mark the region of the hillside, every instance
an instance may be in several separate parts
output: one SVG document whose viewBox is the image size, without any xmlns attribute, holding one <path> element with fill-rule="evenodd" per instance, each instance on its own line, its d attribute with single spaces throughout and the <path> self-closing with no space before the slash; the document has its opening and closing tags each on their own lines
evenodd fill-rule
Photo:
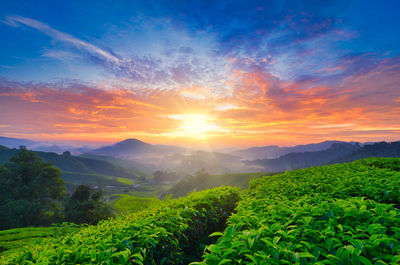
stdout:
<svg viewBox="0 0 400 265">
<path fill-rule="evenodd" d="M 0 231 L 0 251 L 1 255 L 11 254 L 11 253 L 20 251 L 25 246 L 31 244 L 33 245 L 39 243 L 42 239 L 50 237 L 62 237 L 69 233 L 74 231 L 78 229 L 76 225 L 63 223 L 64 224 L 47 227 L 37 227 L 17 228 Z"/>
<path fill-rule="evenodd" d="M 188 264 L 193 261 L 199 261 L 191 264 L 217 265 L 223 264 L 397 264 L 400 260 L 400 170 L 400 158 L 371 158 L 348 163 L 302 169 L 254 179 L 250 184 L 249 191 L 241 196 L 236 189 L 223 187 L 191 194 L 186 197 L 161 202 L 153 208 L 101 222 L 98 226 L 89 226 L 74 233 L 65 235 L 62 239 L 43 239 L 40 244 L 25 246 L 26 252 L 20 250 L 1 256 L 0 261 L 6 264 L 25 263 L 51 263 L 108 264 Z"/>
<path fill-rule="evenodd" d="M 4 264 L 15 263 L 24 263 L 87 264 L 126 264 L 130 263 L 143 264 L 187 264 L 192 261 L 199 259 L 203 252 L 203 246 L 216 241 L 207 236 L 212 233 L 224 229 L 226 220 L 233 211 L 240 197 L 238 191 L 233 188 L 224 187 L 192 194 L 187 197 L 163 202 L 157 207 L 149 210 L 123 216 L 113 219 L 104 221 L 95 226 L 89 226 L 66 236 L 61 239 L 45 239 L 39 244 L 26 246 L 27 254 L 17 252 L 0 257 L 0 263 Z"/>
<path fill-rule="evenodd" d="M 21 146 L 31 146 L 37 144 L 37 142 L 30 140 L 26 139 L 12 138 L 8 137 L 0 136 L 0 145 L 13 148 L 18 148 Z"/>
<path fill-rule="evenodd" d="M 136 175 L 137 176 L 141 176 L 150 177 L 150 175 L 157 169 L 149 167 L 138 162 L 134 160 L 130 160 L 120 159 L 110 156 L 98 155 L 86 153 L 84 153 L 79 155 L 79 157 L 87 158 L 97 160 L 105 161 L 111 164 L 120 166 L 121 167 Z"/>
<path fill-rule="evenodd" d="M 175 146 L 159 145 L 154 145 L 135 139 L 127 139 L 112 145 L 106 146 L 96 149 L 90 151 L 87 153 L 98 155 L 109 156 L 126 159 L 130 159 L 148 157 L 158 157 L 169 154 L 180 153 L 185 153 L 186 150 L 183 148 Z"/>
<path fill-rule="evenodd" d="M 263 166 L 265 171 L 273 172 L 277 172 L 302 168 L 321 165 L 326 164 L 331 161 L 343 156 L 350 154 L 361 147 L 357 144 L 356 144 L 341 142 L 339 143 L 333 143 L 328 149 L 320 151 L 310 152 L 295 152 L 287 154 L 275 159 L 267 159 L 248 161 L 247 163 L 250 165 L 254 165 Z"/>
<path fill-rule="evenodd" d="M 164 197 L 169 195 L 175 198 L 179 197 L 184 196 L 193 191 L 197 191 L 216 187 L 223 186 L 229 186 L 238 187 L 242 189 L 246 189 L 248 187 L 250 180 L 263 176 L 272 175 L 275 173 L 262 172 L 252 173 L 232 173 L 216 175 L 211 175 L 203 171 L 191 176 L 190 175 L 186 177 L 162 193 L 160 197 Z"/>
<path fill-rule="evenodd" d="M 98 186 L 116 185 L 121 186 L 126 186 L 127 181 L 140 177 L 133 173 L 119 166 L 104 161 L 81 157 L 73 156 L 67 153 L 60 155 L 55 153 L 43 152 L 35 152 L 38 156 L 46 161 L 50 161 L 57 167 L 61 169 L 62 173 L 62 178 L 69 184 L 78 185 L 83 183 Z M 0 149 L 0 164 L 4 163 L 8 161 L 10 157 L 18 153 L 20 151 L 14 148 L 12 149 L 2 146 Z"/>
<path fill-rule="evenodd" d="M 282 147 L 274 145 L 257 147 L 252 147 L 245 149 L 237 150 L 231 153 L 236 155 L 248 160 L 263 159 L 275 159 L 290 153 L 307 152 L 314 152 L 326 150 L 330 148 L 333 144 L 342 143 L 346 143 L 339 141 L 325 141 L 320 143 L 315 143 L 303 145 L 299 145 L 286 147 Z M 353 144 L 358 144 L 356 143 L 350 143 Z"/>
<path fill-rule="evenodd" d="M 220 237 L 216 243 L 207 247 L 203 262 L 195 263 L 200 264 L 216 265 L 223 261 L 227 264 L 392 264 L 398 264 L 400 260 L 400 208 L 400 174 L 399 170 L 400 159 L 387 158 L 389 159 L 366 159 L 347 164 L 340 164 L 292 171 L 282 174 L 255 179 L 250 185 L 250 191 L 239 204 L 234 215 L 229 218 L 229 227 L 222 233 L 213 234 Z"/>
<path fill-rule="evenodd" d="M 361 159 L 365 158 L 374 157 L 400 157 L 400 141 L 396 141 L 398 142 L 394 142 L 388 143 L 386 142 L 382 142 L 371 144 L 366 145 L 359 149 L 354 151 L 350 154 L 335 159 L 330 163 L 339 163 L 350 162 Z"/>
</svg>

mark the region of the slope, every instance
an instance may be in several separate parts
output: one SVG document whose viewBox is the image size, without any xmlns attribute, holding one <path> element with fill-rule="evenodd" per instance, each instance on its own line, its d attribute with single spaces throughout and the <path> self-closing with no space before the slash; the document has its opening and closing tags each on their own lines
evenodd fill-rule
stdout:
<svg viewBox="0 0 400 265">
<path fill-rule="evenodd" d="M 240 198 L 237 189 L 226 187 L 191 194 L 187 197 L 163 202 L 157 207 L 144 211 L 119 217 L 101 222 L 96 226 L 89 226 L 62 238 L 43 240 L 40 245 L 27 245 L 25 250 L 0 257 L 0 263 L 5 264 L 130 264 L 187 264 L 201 256 L 204 245 L 212 243 L 214 239 L 207 237 L 210 233 L 224 229 L 227 217 L 231 214 Z"/>
<path fill-rule="evenodd" d="M 77 185 L 82 183 L 100 186 L 112 185 L 127 186 L 120 180 L 129 179 L 133 179 L 137 177 L 127 170 L 123 168 L 104 161 L 80 157 L 73 156 L 67 153 L 60 155 L 55 153 L 43 152 L 34 152 L 40 157 L 46 161 L 52 162 L 57 167 L 61 169 L 63 179 L 69 184 Z M 12 149 L 2 146 L 0 149 L 0 163 L 4 163 L 8 161 L 10 157 L 18 153 L 18 149 Z"/>
<path fill-rule="evenodd" d="M 330 161 L 346 155 L 350 154 L 354 151 L 358 150 L 360 146 L 356 144 L 347 143 L 341 142 L 343 143 L 336 143 L 332 144 L 330 148 L 326 150 L 313 152 L 296 152 L 287 154 L 276 159 L 268 159 L 248 161 L 247 163 L 250 165 L 259 165 L 264 167 L 266 171 L 275 172 L 279 172 L 283 171 L 309 167 L 312 166 L 316 166 L 326 164 Z"/>
<path fill-rule="evenodd" d="M 366 145 L 350 154 L 340 157 L 331 161 L 331 163 L 339 163 L 350 162 L 361 159 L 371 157 L 400 157 L 400 141 L 395 142 L 386 143 L 388 142 L 382 142 L 371 144 Z"/>
<path fill-rule="evenodd" d="M 216 265 L 223 261 L 227 264 L 362 264 L 397 264 L 400 260 L 400 203 L 400 173 L 398 169 L 400 165 L 400 158 L 379 158 L 362 160 L 346 164 L 339 164 L 292 171 L 277 175 L 255 179 L 250 185 L 250 191 L 239 204 L 237 211 L 228 221 L 229 225 L 225 232 L 214 234 L 220 237 L 216 244 L 208 246 L 203 261 L 195 264 Z"/>
</svg>

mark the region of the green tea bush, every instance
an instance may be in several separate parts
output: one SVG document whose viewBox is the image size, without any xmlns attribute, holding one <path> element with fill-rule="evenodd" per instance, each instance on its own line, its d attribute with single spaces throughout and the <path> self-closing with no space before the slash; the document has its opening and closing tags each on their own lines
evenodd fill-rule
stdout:
<svg viewBox="0 0 400 265">
<path fill-rule="evenodd" d="M 61 237 L 80 228 L 72 223 L 62 223 L 48 227 L 35 227 L 17 228 L 5 230 L 0 231 L 0 255 L 5 255 L 10 253 L 19 251 L 25 246 L 29 244 L 40 244 L 40 241 L 45 238 L 52 237 Z"/>
<path fill-rule="evenodd" d="M 109 220 L 102 221 L 96 226 L 89 226 L 57 240 L 48 239 L 39 246 L 29 245 L 24 252 L 3 257 L 0 261 L 6 264 L 129 264 L 186 264 L 201 256 L 205 244 L 211 243 L 208 235 L 213 232 L 223 230 L 226 224 L 226 220 L 231 214 L 240 198 L 239 192 L 236 188 L 223 187 L 191 194 L 186 197 L 161 203 L 159 207 Z"/>
<path fill-rule="evenodd" d="M 367 159 L 346 164 L 341 164 L 298 170 L 254 180 L 250 185 L 250 191 L 239 204 L 237 211 L 228 221 L 229 225 L 224 233 L 215 233 L 211 236 L 220 236 L 218 242 L 207 247 L 203 262 L 197 262 L 193 264 L 312 264 L 400 264 L 400 212 L 397 208 L 400 194 L 400 172 L 396 170 L 400 164 L 400 159 Z"/>
<path fill-rule="evenodd" d="M 118 194 L 119 198 L 114 202 L 113 207 L 118 211 L 121 213 L 132 213 L 144 210 L 148 208 L 152 207 L 161 203 L 159 199 L 154 197 L 139 197 L 133 196 L 126 194 Z"/>
</svg>

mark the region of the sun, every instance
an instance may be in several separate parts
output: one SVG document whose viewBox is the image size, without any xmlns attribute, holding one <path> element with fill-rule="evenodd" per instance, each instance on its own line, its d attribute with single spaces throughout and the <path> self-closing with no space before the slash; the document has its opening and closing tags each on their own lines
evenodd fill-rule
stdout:
<svg viewBox="0 0 400 265">
<path fill-rule="evenodd" d="M 207 138 L 210 134 L 221 131 L 221 127 L 213 123 L 213 119 L 209 116 L 205 114 L 201 113 L 197 113 L 193 114 L 182 114 L 172 115 L 169 117 L 183 122 L 177 129 L 177 130 L 181 135 L 192 138 Z"/>
</svg>

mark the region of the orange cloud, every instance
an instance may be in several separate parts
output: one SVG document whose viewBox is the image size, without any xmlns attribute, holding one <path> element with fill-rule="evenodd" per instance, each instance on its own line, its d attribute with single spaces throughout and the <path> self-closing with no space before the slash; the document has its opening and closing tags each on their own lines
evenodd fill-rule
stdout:
<svg viewBox="0 0 400 265">
<path fill-rule="evenodd" d="M 400 109 L 399 100 L 400 67 L 383 62 L 369 71 L 346 78 L 338 85 L 321 85 L 309 83 L 299 83 L 281 80 L 267 72 L 259 70 L 245 72 L 236 70 L 225 84 L 231 93 L 226 95 L 217 92 L 213 89 L 198 85 L 170 90 L 146 90 L 144 94 L 121 88 L 92 87 L 79 85 L 24 84 L 2 81 L 0 96 L 0 135 L 46 140 L 111 142 L 129 138 L 136 138 L 154 143 L 180 144 L 187 141 L 198 141 L 199 137 L 193 137 L 194 131 L 187 127 L 191 124 L 196 123 L 196 119 L 177 119 L 172 117 L 202 117 L 199 130 L 210 145 L 217 146 L 243 146 L 273 144 L 286 145 L 321 141 L 330 139 L 363 141 L 392 140 L 399 140 Z"/>
</svg>

